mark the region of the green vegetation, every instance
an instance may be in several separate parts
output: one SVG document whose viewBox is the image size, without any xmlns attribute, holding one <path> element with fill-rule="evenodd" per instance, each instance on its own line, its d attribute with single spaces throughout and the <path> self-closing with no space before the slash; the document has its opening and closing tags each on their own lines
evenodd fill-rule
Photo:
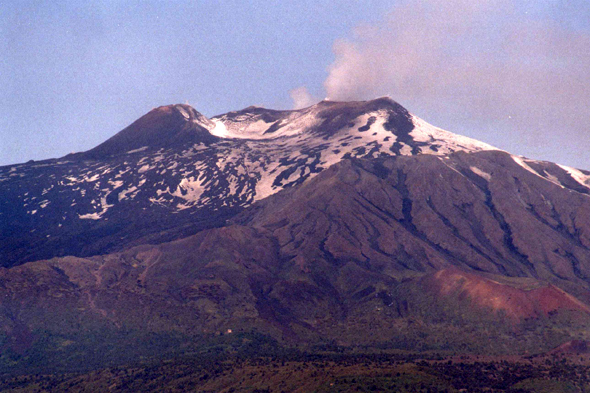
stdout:
<svg viewBox="0 0 590 393">
<path fill-rule="evenodd" d="M 3 345 L 0 354 L 0 375 L 14 375 L 40 373 L 81 372 L 115 366 L 139 365 L 168 358 L 189 355 L 198 359 L 220 359 L 230 356 L 245 358 L 260 356 L 285 356 L 295 350 L 282 347 L 274 338 L 254 332 L 206 336 L 191 336 L 170 332 L 154 333 L 129 330 L 105 329 L 96 329 L 76 335 L 57 335 L 44 331 L 35 332 L 35 340 L 31 348 L 21 351 L 17 351 L 9 345 Z M 0 336 L 0 342 L 6 344 L 6 336 Z"/>
<path fill-rule="evenodd" d="M 515 384 L 513 388 L 538 393 L 576 393 L 581 390 L 572 383 L 568 381 L 551 380 L 541 379 L 527 379 Z"/>
<path fill-rule="evenodd" d="M 507 360 L 501 358 L 482 360 L 472 358 L 435 360 L 431 359 L 417 359 L 417 354 L 374 355 L 312 354 L 291 352 L 280 355 L 260 357 L 244 357 L 238 354 L 221 356 L 204 354 L 180 357 L 169 360 L 123 367 L 113 367 L 82 373 L 35 374 L 7 377 L 0 380 L 0 388 L 4 392 L 22 392 L 70 391 L 153 392 L 159 391 L 176 392 L 190 391 L 235 393 L 250 392 L 284 392 L 299 391 L 325 393 L 330 392 L 468 392 L 472 393 L 489 392 L 523 393 L 528 392 L 584 392 L 590 390 L 590 358 L 586 357 L 582 361 L 551 356 Z"/>
<path fill-rule="evenodd" d="M 0 334 L 0 390 L 19 392 L 60 390 L 77 391 L 158 391 L 163 385 L 170 391 L 252 392 L 291 391 L 303 384 L 307 391 L 328 392 L 369 391 L 423 392 L 494 391 L 503 392 L 590 391 L 587 358 L 581 365 L 551 357 L 538 356 L 570 340 L 590 340 L 590 317 L 577 312 L 564 310 L 545 316 L 522 320 L 517 323 L 501 313 L 470 306 L 468 298 L 439 297 L 403 281 L 391 287 L 362 292 L 358 303 L 351 306 L 345 324 L 330 319 L 325 325 L 318 324 L 316 330 L 297 329 L 300 341 L 246 329 L 205 334 L 189 334 L 173 330 L 157 332 L 87 320 L 74 324 L 75 318 L 70 318 L 72 327 L 59 332 L 57 318 L 51 330 L 13 330 L 12 335 Z M 492 360 L 476 362 L 471 358 L 459 360 L 458 356 L 502 356 L 524 352 L 533 356 L 514 363 Z M 284 325 L 295 330 L 296 325 Z"/>
<path fill-rule="evenodd" d="M 380 298 L 375 297 L 350 313 L 347 324 L 332 326 L 322 339 L 307 340 L 313 344 L 302 345 L 296 342 L 280 340 L 255 331 L 238 331 L 230 334 L 226 333 L 191 335 L 173 331 L 155 332 L 104 325 L 82 328 L 61 333 L 47 330 L 32 331 L 27 346 L 17 345 L 12 337 L 0 334 L 0 374 L 14 375 L 39 372 L 85 371 L 114 366 L 136 364 L 189 355 L 257 357 L 262 356 L 280 356 L 301 352 L 351 355 L 359 353 L 403 353 L 440 354 L 448 357 L 456 354 L 505 355 L 522 353 L 535 354 L 544 353 L 570 340 L 590 340 L 589 317 L 566 311 L 536 319 L 525 320 L 517 325 L 502 316 L 468 307 L 459 307 L 440 299 L 436 301 L 431 295 L 414 291 L 410 285 L 405 293 L 401 289 L 392 294 L 396 302 L 406 302 L 409 315 L 397 318 L 390 314 L 398 312 L 395 306 L 387 307 Z M 345 345 L 360 337 L 358 345 Z M 325 332 L 318 330 L 318 336 Z M 382 311 L 374 312 L 379 307 Z"/>
<path fill-rule="evenodd" d="M 396 392 L 400 393 L 413 392 L 430 392 L 434 393 L 451 392 L 456 392 L 457 390 L 453 388 L 450 382 L 437 378 L 427 374 L 415 372 L 417 373 L 405 373 L 394 376 L 366 376 L 362 375 L 358 376 L 354 375 L 336 378 L 333 381 L 327 382 L 316 391 L 319 393 L 354 392 Z"/>
</svg>

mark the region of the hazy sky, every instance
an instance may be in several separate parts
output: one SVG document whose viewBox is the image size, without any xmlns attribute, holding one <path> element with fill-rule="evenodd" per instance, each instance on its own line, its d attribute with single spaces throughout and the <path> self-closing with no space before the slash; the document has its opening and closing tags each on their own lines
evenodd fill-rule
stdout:
<svg viewBox="0 0 590 393">
<path fill-rule="evenodd" d="M 336 100 L 370 99 L 387 94 L 415 114 L 437 126 L 481 140 L 515 153 L 590 170 L 590 3 L 586 0 L 560 1 L 457 0 L 403 1 L 366 0 L 273 2 L 269 1 L 41 1 L 5 0 L 0 3 L 0 165 L 57 157 L 96 146 L 154 107 L 167 104 L 188 102 L 207 117 L 253 105 L 279 109 L 307 106 L 326 97 Z"/>
</svg>

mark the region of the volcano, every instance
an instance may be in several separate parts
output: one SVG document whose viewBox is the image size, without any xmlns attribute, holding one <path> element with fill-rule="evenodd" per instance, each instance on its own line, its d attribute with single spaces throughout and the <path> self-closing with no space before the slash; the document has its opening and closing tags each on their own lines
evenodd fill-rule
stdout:
<svg viewBox="0 0 590 393">
<path fill-rule="evenodd" d="M 590 172 L 509 154 L 485 143 L 436 128 L 412 114 L 389 98 L 358 102 L 323 101 L 304 110 L 280 111 L 256 107 L 207 118 L 188 105 L 159 106 L 94 149 L 51 160 L 1 167 L 0 232 L 0 319 L 3 329 L 5 354 L 20 353 L 22 363 L 6 362 L 2 367 L 30 366 L 31 352 L 68 367 L 78 358 L 96 352 L 96 365 L 105 365 L 123 351 L 131 356 L 160 355 L 224 334 L 262 334 L 286 346 L 334 345 L 351 348 L 502 353 L 545 352 L 573 339 L 586 339 L 590 313 Z"/>
</svg>

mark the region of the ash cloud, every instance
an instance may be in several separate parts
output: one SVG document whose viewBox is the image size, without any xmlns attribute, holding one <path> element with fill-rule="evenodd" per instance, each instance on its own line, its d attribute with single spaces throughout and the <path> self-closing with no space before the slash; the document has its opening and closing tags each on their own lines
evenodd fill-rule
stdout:
<svg viewBox="0 0 590 393">
<path fill-rule="evenodd" d="M 578 10 L 579 20 L 586 20 L 590 7 L 578 0 L 579 9 L 569 4 L 569 10 L 557 10 L 554 5 L 541 9 L 536 2 L 521 2 L 502 0 L 486 0 L 475 2 L 464 0 L 437 0 L 428 2 L 409 0 L 396 7 L 380 23 L 358 27 L 351 38 L 334 42 L 335 60 L 328 69 L 329 75 L 323 84 L 328 96 L 332 100 L 358 100 L 390 95 L 418 115 L 440 126 L 459 132 L 478 126 L 497 132 L 480 139 L 521 154 L 536 155 L 546 159 L 557 159 L 552 156 L 547 157 L 547 143 L 557 143 L 564 138 L 580 138 L 586 151 L 590 148 L 588 99 L 590 87 L 590 28 L 587 23 L 577 24 L 572 10 Z M 590 163 L 578 150 L 578 162 L 568 161 L 590 168 Z M 570 12 L 572 21 L 551 17 L 556 14 L 565 15 Z M 514 145 L 532 144 L 532 150 L 524 151 Z M 475 133 L 470 136 L 481 137 Z"/>
</svg>

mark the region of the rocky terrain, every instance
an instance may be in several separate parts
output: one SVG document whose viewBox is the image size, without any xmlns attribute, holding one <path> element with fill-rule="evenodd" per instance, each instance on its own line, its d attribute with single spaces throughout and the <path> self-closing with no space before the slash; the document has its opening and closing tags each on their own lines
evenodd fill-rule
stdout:
<svg viewBox="0 0 590 393">
<path fill-rule="evenodd" d="M 0 321 L 2 350 L 0 361 L 2 372 L 49 367 L 68 369 L 82 360 L 95 367 L 146 357 L 197 351 L 214 337 L 257 333 L 289 347 L 427 351 L 498 354 L 547 352 L 567 342 L 590 340 L 590 176 L 589 172 L 517 156 L 428 125 L 388 98 L 365 102 L 323 102 L 300 111 L 275 111 L 254 107 L 207 119 L 188 105 L 158 107 L 95 149 L 59 159 L 0 168 L 0 183 L 4 196 L 0 201 Z"/>
<path fill-rule="evenodd" d="M 87 152 L 72 154 L 59 159 L 28 163 L 0 168 L 0 183 L 3 193 L 0 203 L 0 265 L 9 267 L 23 262 L 67 255 L 86 256 L 101 254 L 134 245 L 167 241 L 193 234 L 202 229 L 223 225 L 225 220 L 251 204 L 285 188 L 300 184 L 343 158 L 425 153 L 441 154 L 459 150 L 477 151 L 491 146 L 437 129 L 412 116 L 403 108 L 389 99 L 379 99 L 374 101 L 350 103 L 324 102 L 300 111 L 275 111 L 254 107 L 208 119 L 189 106 L 175 105 L 156 108 L 107 141 Z"/>
</svg>

